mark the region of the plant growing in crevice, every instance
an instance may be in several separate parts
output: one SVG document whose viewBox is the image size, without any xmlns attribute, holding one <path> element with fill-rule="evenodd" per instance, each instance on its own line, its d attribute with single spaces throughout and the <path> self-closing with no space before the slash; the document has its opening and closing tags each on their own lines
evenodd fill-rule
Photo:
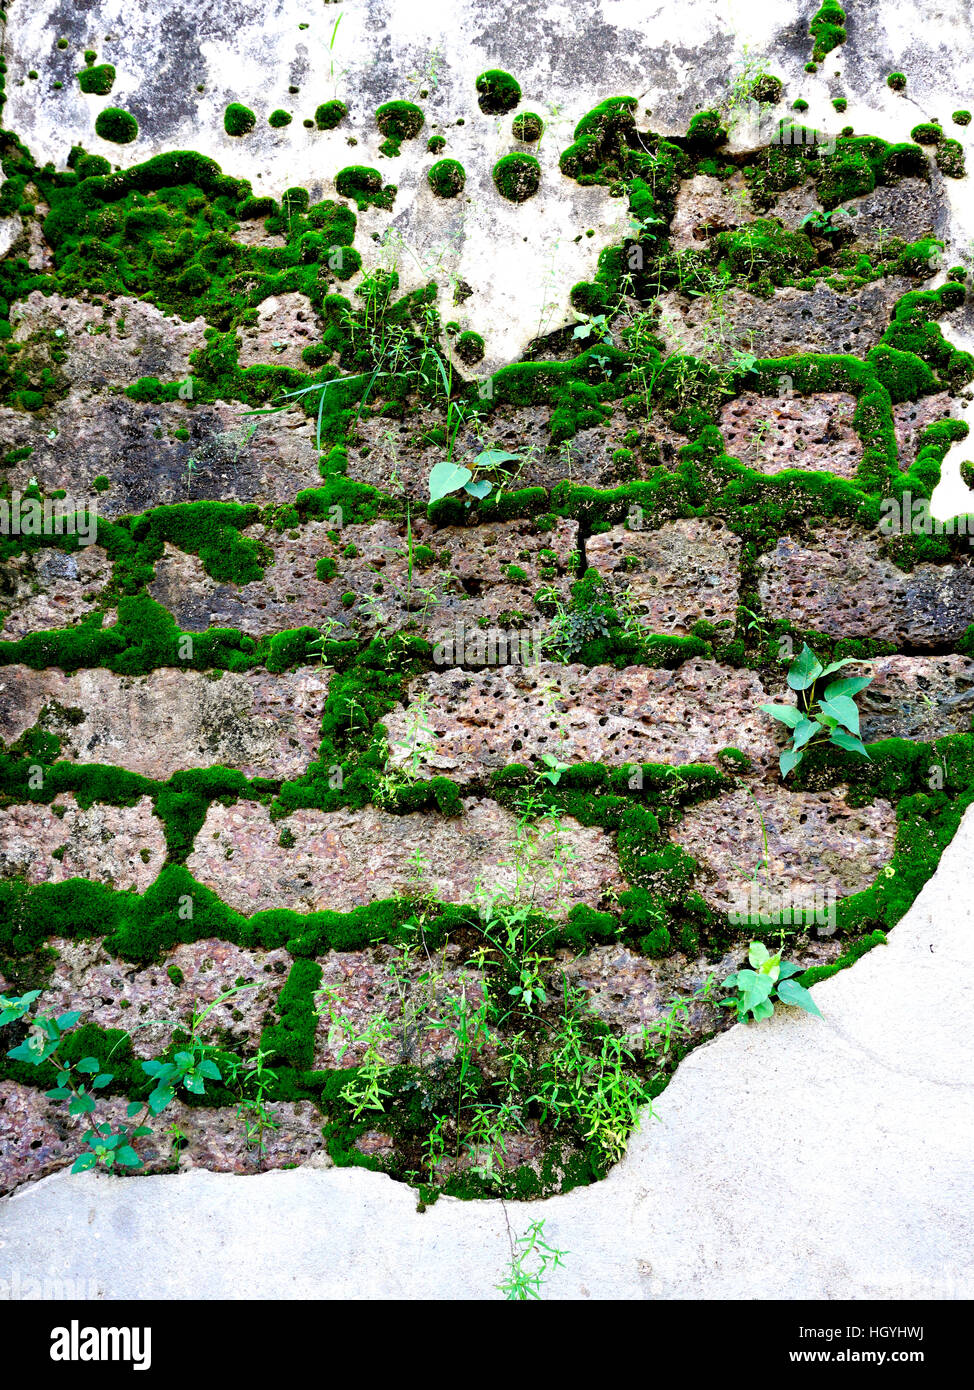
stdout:
<svg viewBox="0 0 974 1390">
<path fill-rule="evenodd" d="M 736 1008 L 738 1021 L 746 1022 L 749 1014 L 755 1021 L 771 1017 L 774 1012 L 774 1002 L 797 1007 L 821 1017 L 821 1013 L 809 992 L 794 977 L 802 973 L 802 967 L 794 962 L 782 962 L 780 951 L 772 955 L 762 942 L 751 942 L 749 949 L 749 968 L 743 968 L 725 978 L 724 987 L 734 992 L 734 997 L 721 1001 L 722 1007 Z"/>
<path fill-rule="evenodd" d="M 820 681 L 850 665 L 861 664 L 851 657 L 823 666 L 809 646 L 805 643 L 787 675 L 787 683 L 796 693 L 797 705 L 763 704 L 759 707 L 791 730 L 791 745 L 780 754 L 781 776 L 787 776 L 801 761 L 807 749 L 825 743 L 870 758 L 861 739 L 859 711 L 853 697 L 871 683 L 872 676 L 840 678 L 829 682 L 819 696 Z"/>
</svg>

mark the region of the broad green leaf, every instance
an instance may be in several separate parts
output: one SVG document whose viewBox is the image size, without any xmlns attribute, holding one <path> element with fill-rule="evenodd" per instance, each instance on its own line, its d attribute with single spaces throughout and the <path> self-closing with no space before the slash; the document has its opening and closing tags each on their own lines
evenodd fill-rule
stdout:
<svg viewBox="0 0 974 1390">
<path fill-rule="evenodd" d="M 57 1026 L 62 1032 L 74 1027 L 82 1015 L 80 1011 L 69 1011 L 57 1017 L 56 1022 Z"/>
<path fill-rule="evenodd" d="M 469 482 L 464 487 L 464 491 L 480 500 L 484 499 L 489 495 L 492 485 L 487 479 L 482 479 L 475 482 Z"/>
<path fill-rule="evenodd" d="M 746 969 L 738 972 L 738 987 L 742 995 L 742 1003 L 745 1009 L 753 1010 L 755 1006 L 769 997 L 773 988 L 773 982 L 766 976 Z"/>
<path fill-rule="evenodd" d="M 83 1093 L 73 1098 L 68 1108 L 70 1114 L 75 1115 L 91 1113 L 95 1110 L 96 1104 L 93 1098 Z"/>
<path fill-rule="evenodd" d="M 811 686 L 824 670 L 814 653 L 808 645 L 804 644 L 801 652 L 787 674 L 787 683 L 789 687 L 797 691 L 804 690 Z"/>
<path fill-rule="evenodd" d="M 136 1167 L 142 1166 L 142 1161 L 133 1148 L 129 1145 L 122 1145 L 117 1152 L 117 1160 L 121 1166 Z"/>
<path fill-rule="evenodd" d="M 750 965 L 756 969 L 769 960 L 770 956 L 766 946 L 761 942 L 750 942 L 748 957 Z"/>
<path fill-rule="evenodd" d="M 142 1103 L 138 1102 L 130 1102 L 126 1108 L 126 1114 L 129 1119 L 133 1118 L 140 1113 L 143 1107 Z"/>
<path fill-rule="evenodd" d="M 93 1089 L 100 1089 L 108 1085 L 112 1080 L 114 1074 L 108 1073 L 99 1073 L 93 1080 L 91 1084 Z"/>
<path fill-rule="evenodd" d="M 496 467 L 505 462 L 512 462 L 521 460 L 519 455 L 502 450 L 485 450 L 476 456 L 475 463 L 478 468 L 490 469 Z"/>
<path fill-rule="evenodd" d="M 872 682 L 872 677 L 864 677 L 848 678 L 830 683 L 824 690 L 824 699 L 830 700 L 841 695 L 852 696 L 864 689 Z"/>
<path fill-rule="evenodd" d="M 471 470 L 444 459 L 435 465 L 429 475 L 430 500 L 434 502 L 463 487 L 472 477 Z"/>
<path fill-rule="evenodd" d="M 72 1094 L 69 1088 L 61 1086 L 45 1092 L 46 1096 L 51 1099 L 62 1100 L 70 1098 Z"/>
<path fill-rule="evenodd" d="M 788 706 L 777 704 L 761 704 L 760 709 L 791 728 L 795 727 L 805 720 L 805 715 L 794 706 Z"/>
<path fill-rule="evenodd" d="M 869 759 L 869 755 L 861 739 L 836 728 L 832 730 L 831 741 L 838 746 L 849 751 L 855 752 Z"/>
<path fill-rule="evenodd" d="M 803 967 L 793 962 L 781 962 L 779 969 L 779 980 L 784 980 L 796 974 L 802 973 Z"/>
<path fill-rule="evenodd" d="M 841 695 L 831 699 L 819 701 L 820 709 L 829 717 L 835 719 L 852 733 L 858 736 L 860 731 L 859 718 L 859 711 L 854 701 L 849 696 Z"/>
<path fill-rule="evenodd" d="M 217 1080 L 221 1080 L 221 1074 L 216 1063 L 209 1059 L 204 1059 L 199 1066 L 199 1071 L 202 1076 L 209 1079 Z"/>
<path fill-rule="evenodd" d="M 85 1153 L 78 1156 L 74 1162 L 71 1169 L 71 1173 L 78 1173 L 92 1168 L 96 1165 L 97 1159 L 95 1154 L 91 1153 Z"/>
<path fill-rule="evenodd" d="M 83 1074 L 94 1074 L 100 1071 L 100 1064 L 97 1058 L 93 1057 L 85 1057 L 76 1063 L 76 1069 Z"/>
<path fill-rule="evenodd" d="M 774 1010 L 773 1005 L 770 1000 L 762 1001 L 755 1005 L 753 1012 L 755 1021 L 760 1021 L 773 1015 Z"/>
<path fill-rule="evenodd" d="M 175 1092 L 171 1086 L 159 1086 L 150 1093 L 147 1103 L 152 1114 L 157 1115 L 170 1104 L 174 1098 Z"/>
<path fill-rule="evenodd" d="M 828 665 L 823 670 L 822 675 L 828 675 L 851 664 L 857 664 L 857 658 L 845 658 Z"/>
<path fill-rule="evenodd" d="M 803 756 L 802 752 L 790 748 L 784 750 L 781 754 L 779 760 L 780 769 L 782 776 L 787 776 L 800 762 Z"/>
<path fill-rule="evenodd" d="M 780 1000 L 787 1005 L 796 1006 L 820 1017 L 822 1016 L 809 991 L 792 978 L 779 982 L 777 993 Z"/>
<path fill-rule="evenodd" d="M 814 719 L 805 719 L 794 728 L 792 744 L 793 750 L 798 750 L 804 747 L 821 729 L 821 725 Z"/>
</svg>

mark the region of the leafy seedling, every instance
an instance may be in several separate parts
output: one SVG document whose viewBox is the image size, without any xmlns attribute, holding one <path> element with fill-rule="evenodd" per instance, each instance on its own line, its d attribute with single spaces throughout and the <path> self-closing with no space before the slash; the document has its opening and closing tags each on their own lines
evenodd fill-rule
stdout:
<svg viewBox="0 0 974 1390">
<path fill-rule="evenodd" d="M 806 643 L 788 672 L 787 683 L 796 693 L 797 705 L 763 704 L 760 709 L 791 729 L 791 745 L 780 754 L 780 771 L 785 777 L 799 764 L 807 748 L 826 742 L 869 759 L 869 755 L 861 739 L 859 710 L 853 697 L 871 683 L 872 677 L 847 677 L 831 681 L 818 696 L 818 682 L 856 661 L 849 657 L 824 667 Z"/>
<path fill-rule="evenodd" d="M 774 1014 L 774 1002 L 794 1006 L 821 1017 L 821 1013 L 808 990 L 798 983 L 793 977 L 802 972 L 802 967 L 792 962 L 782 962 L 780 951 L 772 956 L 762 942 L 751 942 L 749 949 L 749 961 L 751 968 L 745 968 L 731 974 L 724 980 L 724 986 L 736 992 L 736 997 L 721 1001 L 723 1007 L 736 1008 L 738 1021 L 746 1022 L 749 1014 L 756 1020 L 768 1018 Z"/>
</svg>

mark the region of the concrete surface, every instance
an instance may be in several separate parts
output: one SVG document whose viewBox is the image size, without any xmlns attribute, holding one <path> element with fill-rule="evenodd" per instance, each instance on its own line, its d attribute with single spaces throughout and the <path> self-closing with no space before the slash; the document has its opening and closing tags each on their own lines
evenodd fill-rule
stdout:
<svg viewBox="0 0 974 1390">
<path fill-rule="evenodd" d="M 298 1169 L 251 1177 L 193 1173 L 132 1179 L 59 1173 L 0 1202 L 0 1295 L 21 1297 L 39 1281 L 94 1298 L 492 1299 L 509 1261 L 509 1239 L 542 1218 L 547 1242 L 570 1253 L 545 1286 L 544 1296 L 557 1299 L 971 1298 L 974 1294 L 974 1049 L 971 1033 L 970 975 L 974 962 L 974 901 L 968 885 L 974 842 L 973 807 L 928 885 L 884 946 L 814 990 L 825 1020 L 785 1010 L 766 1023 L 738 1026 L 689 1056 L 632 1143 L 628 1154 L 602 1184 L 531 1204 L 465 1203 L 445 1198 L 420 1215 L 411 1191 L 383 1176 L 352 1169 Z"/>
</svg>

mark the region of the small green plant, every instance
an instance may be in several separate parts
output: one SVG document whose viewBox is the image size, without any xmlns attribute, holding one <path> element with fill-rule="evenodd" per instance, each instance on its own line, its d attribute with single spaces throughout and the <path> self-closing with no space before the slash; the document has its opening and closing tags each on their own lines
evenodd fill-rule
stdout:
<svg viewBox="0 0 974 1390">
<path fill-rule="evenodd" d="M 820 697 L 817 693 L 821 679 L 857 662 L 851 657 L 823 666 L 809 646 L 805 644 L 787 674 L 787 683 L 796 693 L 797 705 L 763 704 L 759 708 L 791 729 L 791 745 L 780 754 L 780 771 L 786 777 L 801 761 L 807 748 L 826 742 L 868 758 L 868 753 L 860 737 L 859 711 L 853 697 L 871 683 L 872 676 L 840 678 L 827 683 Z"/>
<path fill-rule="evenodd" d="M 501 1284 L 495 1286 L 508 1301 L 540 1300 L 542 1285 L 549 1272 L 561 1266 L 568 1251 L 560 1250 L 546 1243 L 543 1237 L 545 1220 L 533 1222 L 524 1234 L 515 1238 L 511 1236 L 511 1259 L 509 1272 Z"/>
<path fill-rule="evenodd" d="M 253 130 L 256 124 L 256 115 L 251 109 L 240 103 L 232 102 L 227 107 L 224 114 L 224 127 L 227 134 L 233 137 L 241 137 Z"/>
<path fill-rule="evenodd" d="M 736 1009 L 739 1022 L 747 1022 L 749 1013 L 756 1020 L 768 1018 L 774 1014 L 774 1000 L 785 1005 L 794 1006 L 821 1017 L 821 1013 L 809 992 L 794 977 L 802 972 L 802 967 L 792 962 L 782 962 L 780 951 L 772 956 L 762 942 L 751 942 L 749 949 L 749 968 L 744 968 L 728 976 L 724 982 L 725 988 L 735 991 L 736 997 L 721 1001 L 722 1006 Z"/>
<path fill-rule="evenodd" d="M 488 478 L 480 478 L 473 482 L 475 471 L 494 470 L 506 463 L 519 461 L 519 456 L 503 450 L 488 450 L 480 452 L 473 461 L 473 468 L 468 468 L 449 459 L 440 461 L 431 470 L 428 481 L 431 503 L 461 490 L 481 501 L 490 494 L 493 485 Z"/>
</svg>

